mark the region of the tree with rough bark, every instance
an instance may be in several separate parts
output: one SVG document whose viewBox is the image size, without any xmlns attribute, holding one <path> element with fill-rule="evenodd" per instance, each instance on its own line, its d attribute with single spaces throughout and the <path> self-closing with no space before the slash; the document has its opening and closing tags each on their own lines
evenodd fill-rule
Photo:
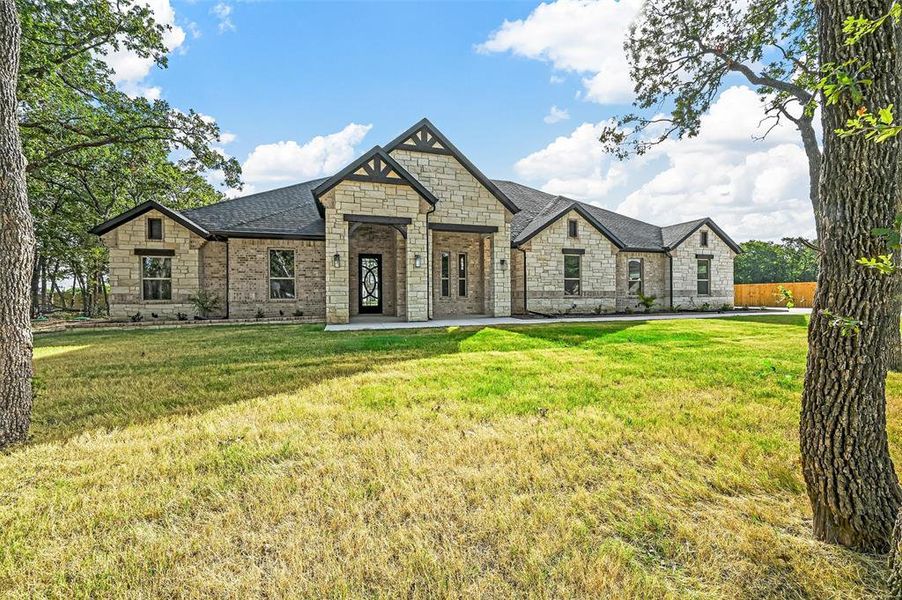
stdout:
<svg viewBox="0 0 902 600">
<path fill-rule="evenodd" d="M 814 534 L 818 539 L 863 551 L 884 552 L 890 548 L 890 537 L 902 499 L 902 493 L 889 452 L 886 428 L 885 380 L 894 327 L 898 332 L 900 272 L 883 274 L 858 263 L 857 258 L 888 254 L 886 240 L 872 232 L 892 225 L 901 207 L 902 173 L 898 159 L 902 144 L 898 137 L 891 137 L 878 144 L 861 135 L 827 135 L 819 187 L 823 230 L 818 285 L 809 330 L 809 350 L 802 404 L 800 435 L 803 472 L 812 508 Z M 836 94 L 822 106 L 823 131 L 836 132 L 846 128 L 852 115 L 861 114 L 862 103 L 874 107 L 898 105 L 902 95 L 900 58 L 896 31 L 891 27 L 880 27 L 854 45 L 847 43 L 846 20 L 850 14 L 873 20 L 888 12 L 892 3 L 885 0 L 825 0 L 817 3 L 819 55 L 821 65 L 849 65 L 853 60 L 867 66 L 867 84 L 854 94 Z"/>
<path fill-rule="evenodd" d="M 14 0 L 0 0 L 0 448 L 25 439 L 29 428 L 32 402 L 32 337 L 29 319 L 29 281 L 34 245 L 33 225 L 26 192 L 26 164 L 20 141 L 17 119 L 17 85 L 21 29 Z"/>
</svg>

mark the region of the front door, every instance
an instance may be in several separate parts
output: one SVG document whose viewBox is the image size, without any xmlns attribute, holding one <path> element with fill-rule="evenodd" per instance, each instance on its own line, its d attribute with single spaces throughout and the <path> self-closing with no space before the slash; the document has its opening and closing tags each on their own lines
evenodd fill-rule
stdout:
<svg viewBox="0 0 902 600">
<path fill-rule="evenodd" d="M 359 310 L 360 314 L 369 313 L 382 313 L 383 308 L 382 299 L 382 254 L 360 254 L 358 260 L 359 304 Z"/>
</svg>

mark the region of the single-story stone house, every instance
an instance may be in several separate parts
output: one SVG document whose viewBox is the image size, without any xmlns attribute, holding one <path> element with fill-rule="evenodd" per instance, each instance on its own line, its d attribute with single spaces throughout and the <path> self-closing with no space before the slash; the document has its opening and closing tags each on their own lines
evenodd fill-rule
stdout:
<svg viewBox="0 0 902 600">
<path fill-rule="evenodd" d="M 733 302 L 733 261 L 740 248 L 709 218 L 660 227 L 584 203 L 510 182 L 489 179 L 425 118 L 383 147 L 377 146 L 332 176 L 179 212 L 151 200 L 94 228 L 110 252 L 110 315 L 120 319 L 139 312 L 166 318 L 196 314 L 190 298 L 204 288 L 221 298 L 220 317 L 301 316 L 342 324 L 363 313 L 416 321 L 459 315 L 505 316 L 530 312 L 548 314 L 635 311 L 642 296 L 654 296 L 657 309 L 719 308 Z"/>
</svg>

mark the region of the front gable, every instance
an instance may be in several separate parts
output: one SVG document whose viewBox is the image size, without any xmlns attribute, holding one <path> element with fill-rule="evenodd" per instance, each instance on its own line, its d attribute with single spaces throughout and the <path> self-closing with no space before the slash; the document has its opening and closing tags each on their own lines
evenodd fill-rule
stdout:
<svg viewBox="0 0 902 600">
<path fill-rule="evenodd" d="M 512 201 L 465 156 L 427 119 L 423 119 L 386 145 L 386 151 L 407 169 L 440 199 L 434 218 L 443 221 L 465 218 L 470 213 L 478 212 L 488 216 L 497 213 L 491 220 L 502 222 L 493 224 L 500 225 L 520 210 Z"/>
</svg>

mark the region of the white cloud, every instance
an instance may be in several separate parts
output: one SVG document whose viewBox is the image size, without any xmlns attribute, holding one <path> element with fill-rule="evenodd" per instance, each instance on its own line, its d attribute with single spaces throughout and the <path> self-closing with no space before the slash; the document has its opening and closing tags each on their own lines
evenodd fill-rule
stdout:
<svg viewBox="0 0 902 600">
<path fill-rule="evenodd" d="M 565 109 L 559 109 L 556 105 L 552 105 L 550 109 L 548 114 L 543 119 L 546 124 L 554 124 L 564 120 L 568 120 L 570 117 L 569 112 Z"/>
<path fill-rule="evenodd" d="M 247 185 L 244 193 L 262 190 L 333 174 L 349 163 L 357 154 L 356 148 L 373 126 L 350 123 L 340 131 L 324 136 L 316 136 L 302 145 L 292 140 L 259 145 L 250 153 L 242 166 L 243 178 Z"/>
<path fill-rule="evenodd" d="M 232 143 L 237 139 L 237 135 L 233 133 L 229 132 L 222 132 L 220 135 L 221 144 L 226 145 Z"/>
<path fill-rule="evenodd" d="M 187 26 L 189 31 L 191 34 L 192 39 L 197 39 L 202 37 L 202 32 L 196 22 L 191 21 L 193 22 L 189 22 Z"/>
<path fill-rule="evenodd" d="M 160 98 L 161 91 L 160 87 L 148 87 L 144 81 L 154 66 L 153 58 L 141 57 L 128 50 L 111 51 L 103 59 L 113 70 L 113 80 L 119 89 L 133 97 L 142 96 L 152 99 Z M 186 35 L 184 30 L 175 23 L 175 12 L 168 0 L 139 0 L 133 4 L 148 6 L 151 10 L 156 23 L 168 28 L 164 30 L 162 35 L 164 43 L 169 52 L 176 51 L 183 45 Z"/>
<path fill-rule="evenodd" d="M 583 75 L 584 99 L 600 103 L 617 103 L 630 101 L 633 96 L 633 85 L 629 77 L 628 66 L 622 46 L 630 23 L 634 20 L 641 5 L 641 0 L 558 0 L 557 2 L 540 4 L 526 19 L 504 22 L 488 39 L 476 47 L 479 52 L 510 52 L 516 55 L 551 63 L 554 69 Z"/>
<path fill-rule="evenodd" d="M 559 75 L 552 74 L 549 79 L 550 84 L 560 84 L 564 83 L 566 79 L 563 77 Z"/>
<path fill-rule="evenodd" d="M 703 117 L 699 136 L 691 139 L 670 140 L 656 147 L 645 156 L 622 162 L 614 161 L 602 152 L 598 137 L 607 122 L 582 124 L 568 136 L 559 137 L 545 148 L 522 159 L 514 167 L 520 175 L 539 184 L 546 191 L 592 202 L 642 220 L 663 225 L 710 215 L 736 239 L 776 239 L 789 235 L 814 235 L 813 215 L 808 194 L 807 160 L 796 130 L 790 122 L 773 129 L 764 141 L 755 140 L 767 125 L 761 125 L 762 108 L 756 93 L 744 85 L 726 89 Z M 663 170 L 651 171 L 663 163 Z"/>
<path fill-rule="evenodd" d="M 236 30 L 236 28 L 232 20 L 231 21 L 232 6 L 225 2 L 220 2 L 211 8 L 211 12 L 218 18 L 218 29 L 219 33 L 223 33 Z"/>
</svg>

